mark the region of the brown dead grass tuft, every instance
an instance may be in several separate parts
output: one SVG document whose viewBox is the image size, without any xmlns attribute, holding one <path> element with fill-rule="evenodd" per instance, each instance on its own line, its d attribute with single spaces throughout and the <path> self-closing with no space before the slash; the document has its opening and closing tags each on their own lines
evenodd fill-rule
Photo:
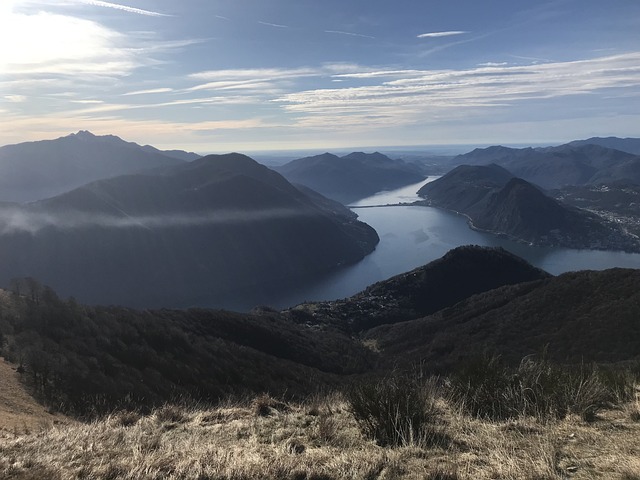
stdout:
<svg viewBox="0 0 640 480">
<path fill-rule="evenodd" d="M 280 412 L 285 412 L 289 410 L 289 408 L 287 404 L 281 401 L 277 400 L 273 398 L 267 394 L 262 394 L 254 399 L 252 403 L 253 408 L 256 416 L 262 417 L 269 416 L 275 413 Z"/>
</svg>

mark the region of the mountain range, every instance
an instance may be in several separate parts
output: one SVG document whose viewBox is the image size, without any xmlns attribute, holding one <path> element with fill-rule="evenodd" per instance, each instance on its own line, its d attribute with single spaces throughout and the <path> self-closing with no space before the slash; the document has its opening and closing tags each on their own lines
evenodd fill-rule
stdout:
<svg viewBox="0 0 640 480">
<path fill-rule="evenodd" d="M 606 222 L 597 215 L 562 203 L 548 196 L 537 187 L 523 179 L 516 177 L 499 165 L 461 165 L 442 177 L 421 187 L 417 194 L 425 199 L 425 204 L 442 208 L 465 215 L 473 228 L 503 235 L 516 240 L 538 245 L 557 246 L 572 248 L 595 248 L 617 250 L 640 251 L 640 245 L 635 237 L 626 234 L 617 224 Z"/>
<path fill-rule="evenodd" d="M 294 160 L 282 166 L 274 168 L 294 184 L 302 184 L 328 197 L 346 204 L 374 194 L 383 190 L 389 190 L 422 181 L 425 177 L 419 166 L 399 160 L 393 160 L 379 152 L 368 154 L 359 152 L 355 152 L 341 157 L 328 153 Z"/>
<path fill-rule="evenodd" d="M 125 141 L 113 135 L 97 136 L 87 131 L 79 132 L 53 140 L 30 142 L 0 147 L 0 201 L 11 202 L 24 202 L 38 200 L 58 195 L 96 180 L 132 173 L 152 168 L 170 166 L 197 159 L 199 155 L 178 150 L 162 151 L 150 146 L 141 146 L 135 143 Z"/>
<path fill-rule="evenodd" d="M 493 163 L 503 167 L 516 176 L 546 189 L 560 188 L 566 185 L 577 185 L 598 184 L 624 180 L 640 183 L 640 156 L 594 144 L 567 144 L 555 147 L 517 149 L 500 146 L 477 149 L 465 154 L 456 156 L 452 161 L 454 165 L 484 165 Z"/>
<path fill-rule="evenodd" d="M 12 277 L 35 277 L 66 296 L 73 295 L 83 302 L 137 306 L 187 306 L 193 303 L 229 304 L 248 290 L 277 289 L 288 282 L 297 282 L 360 260 L 375 248 L 379 238 L 372 228 L 356 220 L 357 216 L 344 207 L 317 194 L 308 195 L 293 186 L 277 173 L 240 154 L 206 156 L 190 162 L 172 161 L 170 166 L 98 181 L 48 199 L 21 205 L 6 205 L 0 208 L 0 282 L 7 284 Z"/>
<path fill-rule="evenodd" d="M 593 137 L 583 140 L 578 140 L 570 142 L 568 145 L 576 146 L 589 145 L 598 145 L 606 148 L 613 149 L 637 155 L 640 155 L 640 138 L 630 138 L 608 137 Z"/>
</svg>

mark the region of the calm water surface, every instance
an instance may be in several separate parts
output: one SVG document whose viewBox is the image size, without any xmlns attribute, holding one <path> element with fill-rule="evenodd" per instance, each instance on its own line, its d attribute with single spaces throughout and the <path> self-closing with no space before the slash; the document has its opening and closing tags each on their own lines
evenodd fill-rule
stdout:
<svg viewBox="0 0 640 480">
<path fill-rule="evenodd" d="M 310 284 L 302 285 L 284 294 L 271 295 L 267 298 L 245 299 L 244 305 L 235 304 L 236 309 L 247 309 L 258 304 L 266 304 L 278 308 L 285 308 L 309 300 L 331 300 L 348 297 L 362 290 L 371 284 L 425 264 L 440 257 L 453 248 L 464 245 L 500 246 L 554 275 L 575 270 L 592 269 L 599 270 L 614 267 L 640 268 L 640 255 L 621 252 L 532 247 L 471 230 L 464 217 L 429 207 L 405 206 L 387 206 L 389 207 L 355 208 L 360 220 L 374 227 L 380 236 L 380 242 L 375 251 L 356 264 L 345 268 Z M 416 193 L 420 186 L 437 177 L 431 177 L 423 182 L 393 191 L 380 193 L 354 203 L 352 206 L 383 205 L 412 202 L 418 199 Z"/>
</svg>

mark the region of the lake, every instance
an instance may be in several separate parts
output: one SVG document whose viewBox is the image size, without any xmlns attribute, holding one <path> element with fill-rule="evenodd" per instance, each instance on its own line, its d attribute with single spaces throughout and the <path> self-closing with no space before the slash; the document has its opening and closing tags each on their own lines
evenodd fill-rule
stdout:
<svg viewBox="0 0 640 480">
<path fill-rule="evenodd" d="M 258 295 L 254 298 L 245 298 L 243 302 L 224 306 L 238 310 L 246 310 L 258 304 L 265 304 L 277 308 L 284 308 L 311 300 L 333 300 L 350 296 L 362 290 L 369 285 L 428 263 L 442 256 L 451 249 L 463 245 L 499 246 L 525 259 L 534 265 L 554 275 L 569 271 L 589 269 L 600 270 L 613 267 L 640 268 L 640 255 L 622 252 L 566 249 L 562 248 L 534 247 L 500 238 L 493 235 L 472 230 L 468 227 L 466 218 L 436 208 L 417 206 L 387 206 L 368 208 L 353 208 L 361 220 L 375 228 L 381 239 L 375 251 L 356 264 L 348 266 L 313 282 L 290 289 L 284 294 Z M 431 177 L 422 182 L 396 190 L 377 194 L 352 204 L 353 207 L 409 203 L 419 199 L 416 193 L 420 186 L 438 177 Z"/>
</svg>

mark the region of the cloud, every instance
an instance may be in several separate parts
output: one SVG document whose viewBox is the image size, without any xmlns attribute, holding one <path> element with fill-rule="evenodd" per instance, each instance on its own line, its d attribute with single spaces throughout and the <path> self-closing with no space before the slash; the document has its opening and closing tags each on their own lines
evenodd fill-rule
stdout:
<svg viewBox="0 0 640 480">
<path fill-rule="evenodd" d="M 535 57 L 527 56 L 523 56 L 510 54 L 511 57 L 523 60 L 527 60 L 536 63 L 540 63 L 553 62 L 553 60 L 546 58 Z"/>
<path fill-rule="evenodd" d="M 298 116 L 299 125 L 304 127 L 333 128 L 338 125 L 358 127 L 363 120 L 381 118 L 385 115 L 394 119 L 395 124 L 412 124 L 430 119 L 455 118 L 462 113 L 468 115 L 475 110 L 495 108 L 554 98 L 591 94 L 611 89 L 627 89 L 636 87 L 640 82 L 640 51 L 627 54 L 576 61 L 562 62 L 523 66 L 489 66 L 458 70 L 400 70 L 353 72 L 343 75 L 348 78 L 372 80 L 381 79 L 377 84 L 305 90 L 284 95 L 275 100 L 286 110 Z"/>
<path fill-rule="evenodd" d="M 324 33 L 335 34 L 350 36 L 366 38 L 373 39 L 375 39 L 375 37 L 367 35 L 356 33 L 343 31 L 333 30 L 325 30 Z"/>
<path fill-rule="evenodd" d="M 2 207 L 0 211 L 0 235 L 24 232 L 34 234 L 45 228 L 54 228 L 60 230 L 66 230 L 96 227 L 119 229 L 141 228 L 149 230 L 164 228 L 178 228 L 238 224 L 259 222 L 282 218 L 309 216 L 310 212 L 291 209 L 277 208 L 258 210 L 234 210 L 226 209 L 214 210 L 197 213 L 182 213 L 155 215 L 129 215 L 124 212 L 120 215 L 97 214 L 73 210 L 67 210 L 57 213 L 39 211 L 16 207 Z"/>
<path fill-rule="evenodd" d="M 230 81 L 255 80 L 292 78 L 317 75 L 319 73 L 317 69 L 311 68 L 295 68 L 291 69 L 275 68 L 256 68 L 252 69 L 233 69 L 211 70 L 189 74 L 189 78 L 201 80 L 223 80 Z"/>
<path fill-rule="evenodd" d="M 285 84 L 295 79 L 318 76 L 323 74 L 323 70 L 310 68 L 299 68 L 289 69 L 270 68 L 266 69 L 244 69 L 216 70 L 200 72 L 189 75 L 190 78 L 207 82 L 184 89 L 189 92 L 207 90 L 221 91 L 242 90 L 261 96 L 270 95 L 278 95 L 283 93 Z"/>
<path fill-rule="evenodd" d="M 191 105 L 213 105 L 217 106 L 224 105 L 244 105 L 256 103 L 258 99 L 252 97 L 240 96 L 217 96 L 191 99 L 181 99 L 164 102 L 137 104 L 125 104 L 105 103 L 102 101 L 71 101 L 74 103 L 95 103 L 100 105 L 76 110 L 72 110 L 67 114 L 74 115 L 100 114 L 114 112 L 120 112 L 130 110 L 159 109 L 157 108 Z"/>
<path fill-rule="evenodd" d="M 159 17 L 166 17 L 171 16 L 166 14 L 141 9 L 118 4 L 97 0 L 79 0 L 81 3 L 89 5 L 110 8 L 141 15 Z"/>
<path fill-rule="evenodd" d="M 444 31 L 440 32 L 435 32 L 425 33 L 417 35 L 417 38 L 435 38 L 451 36 L 464 34 L 469 32 L 463 31 Z"/>
<path fill-rule="evenodd" d="M 477 64 L 477 66 L 484 67 L 497 67 L 504 66 L 508 65 L 508 62 L 483 62 L 485 63 L 481 63 Z"/>
<path fill-rule="evenodd" d="M 5 95 L 3 98 L 7 101 L 13 103 L 21 103 L 26 101 L 27 97 L 23 95 Z"/>
<path fill-rule="evenodd" d="M 0 44 L 12 47 L 0 49 L 0 69 L 5 75 L 54 74 L 69 75 L 88 74 L 125 75 L 135 68 L 136 62 L 132 52 L 120 47 L 124 45 L 126 37 L 93 21 L 41 11 L 36 14 L 24 14 L 11 11 L 0 16 Z"/>
<path fill-rule="evenodd" d="M 149 16 L 165 16 L 163 14 L 98 0 L 61 0 L 54 2 L 39 0 L 0 0 L 0 44 L 12 47 L 0 49 L 0 70 L 5 78 L 20 77 L 24 83 L 43 75 L 73 78 L 74 83 L 86 83 L 98 77 L 124 77 L 132 74 L 135 69 L 145 66 L 156 66 L 161 62 L 153 56 L 205 41 L 201 39 L 185 39 L 169 41 L 161 41 L 157 33 L 139 30 L 120 32 L 95 20 L 78 16 L 78 10 L 71 7 L 80 3 L 121 10 Z"/>
<path fill-rule="evenodd" d="M 289 26 L 285 25 L 278 24 L 260 21 L 257 22 L 257 23 L 262 25 L 269 26 L 277 28 L 289 28 Z"/>
<path fill-rule="evenodd" d="M 143 90 L 140 90 L 129 92 L 122 94 L 124 96 L 129 96 L 142 95 L 151 94 L 168 93 L 173 91 L 173 89 L 171 88 L 166 87 L 164 88 L 159 88 Z"/>
<path fill-rule="evenodd" d="M 417 70 L 376 70 L 372 71 L 362 72 L 357 72 L 336 74 L 332 77 L 339 78 L 368 79 L 369 78 L 392 77 L 399 77 L 420 75 L 424 72 Z"/>
</svg>

